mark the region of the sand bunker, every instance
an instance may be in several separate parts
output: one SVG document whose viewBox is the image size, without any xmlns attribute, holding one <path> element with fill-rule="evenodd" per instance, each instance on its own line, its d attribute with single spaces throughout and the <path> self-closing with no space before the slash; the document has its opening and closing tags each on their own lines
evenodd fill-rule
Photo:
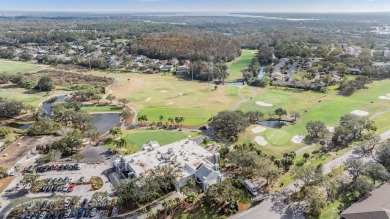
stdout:
<svg viewBox="0 0 390 219">
<path fill-rule="evenodd" d="M 327 127 L 327 129 L 329 132 L 334 133 L 335 131 L 335 127 Z"/>
<path fill-rule="evenodd" d="M 257 101 L 256 104 L 260 106 L 267 107 L 272 107 L 273 105 L 274 104 L 270 104 L 262 101 Z"/>
<path fill-rule="evenodd" d="M 172 105 L 174 103 L 172 102 L 168 103 L 165 105 Z"/>
<path fill-rule="evenodd" d="M 302 143 L 303 139 L 304 141 L 305 135 L 297 135 L 292 138 L 292 142 L 298 144 Z"/>
<path fill-rule="evenodd" d="M 267 129 L 266 128 L 262 126 L 258 126 L 254 128 L 253 127 L 252 132 L 256 134 L 259 133 L 263 132 Z"/>
<path fill-rule="evenodd" d="M 149 98 L 144 101 L 148 102 L 153 98 Z"/>
<path fill-rule="evenodd" d="M 266 146 L 268 143 L 263 137 L 259 136 L 258 135 L 255 139 L 256 143 L 260 145 L 261 146 Z"/>
<path fill-rule="evenodd" d="M 390 94 L 385 95 L 387 96 L 380 96 L 379 99 L 390 100 Z"/>
<path fill-rule="evenodd" d="M 350 113 L 358 116 L 365 116 L 369 115 L 369 113 L 365 111 L 357 110 L 355 110 Z"/>
<path fill-rule="evenodd" d="M 169 91 L 164 90 L 159 92 L 163 93 L 167 93 Z"/>
</svg>

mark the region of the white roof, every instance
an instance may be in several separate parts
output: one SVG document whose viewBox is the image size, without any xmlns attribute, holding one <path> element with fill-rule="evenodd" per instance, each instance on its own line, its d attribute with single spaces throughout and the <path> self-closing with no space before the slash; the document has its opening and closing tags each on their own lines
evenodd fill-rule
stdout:
<svg viewBox="0 0 390 219">
<path fill-rule="evenodd" d="M 184 176 L 192 174 L 200 164 L 205 164 L 212 167 L 213 163 L 209 160 L 214 156 L 213 154 L 197 144 L 197 143 L 191 140 L 183 140 L 162 147 L 154 148 L 154 150 L 148 151 L 144 151 L 123 157 L 122 160 L 126 162 L 137 175 L 141 174 L 158 166 L 168 164 L 168 163 L 182 167 Z"/>
</svg>

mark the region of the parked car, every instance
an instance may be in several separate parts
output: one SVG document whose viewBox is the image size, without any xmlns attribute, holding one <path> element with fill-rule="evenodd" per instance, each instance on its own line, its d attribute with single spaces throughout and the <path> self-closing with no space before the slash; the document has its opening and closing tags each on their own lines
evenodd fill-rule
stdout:
<svg viewBox="0 0 390 219">
<path fill-rule="evenodd" d="M 69 177 L 67 175 L 64 180 L 65 182 L 69 182 Z"/>
<path fill-rule="evenodd" d="M 74 177 L 70 177 L 69 180 L 70 183 L 74 183 Z"/>
<path fill-rule="evenodd" d="M 43 211 L 45 212 L 40 213 L 39 218 L 40 219 L 45 219 L 45 218 L 47 214 L 47 212 Z"/>
<path fill-rule="evenodd" d="M 73 183 L 72 185 L 71 183 L 68 189 L 68 192 L 72 192 L 76 186 L 76 184 Z"/>
<path fill-rule="evenodd" d="M 79 182 L 84 182 L 85 181 L 85 177 L 83 175 L 79 180 Z"/>
<path fill-rule="evenodd" d="M 26 210 L 30 210 L 35 206 L 35 202 L 34 204 L 33 202 L 29 204 L 26 208 Z"/>
<path fill-rule="evenodd" d="M 66 211 L 64 215 L 65 219 L 66 218 L 70 217 L 71 213 L 71 210 L 70 209 L 66 210 Z"/>
<path fill-rule="evenodd" d="M 79 218 L 83 217 L 84 213 L 84 209 L 82 208 L 80 208 L 77 213 L 77 218 Z"/>
<path fill-rule="evenodd" d="M 53 171 L 54 170 L 58 170 L 60 165 L 54 165 Z"/>
<path fill-rule="evenodd" d="M 81 204 L 81 207 L 86 207 L 88 204 L 88 200 L 86 197 Z"/>
<path fill-rule="evenodd" d="M 251 195 L 255 197 L 256 196 L 258 195 L 257 190 L 253 183 L 250 180 L 246 179 L 248 180 L 244 180 L 245 187 Z"/>
<path fill-rule="evenodd" d="M 90 217 L 95 217 L 97 212 L 97 209 L 95 208 L 93 208 L 90 213 Z"/>
<path fill-rule="evenodd" d="M 58 178 L 54 178 L 52 182 L 53 184 L 58 182 Z"/>
<path fill-rule="evenodd" d="M 58 192 L 62 191 L 63 190 L 63 186 L 61 185 L 57 187 L 56 190 Z"/>
<path fill-rule="evenodd" d="M 75 164 L 74 167 L 75 170 L 80 170 L 79 164 Z"/>
<path fill-rule="evenodd" d="M 71 218 L 76 217 L 77 211 L 76 210 L 72 210 L 71 213 L 70 217 L 73 217 Z"/>
<path fill-rule="evenodd" d="M 64 201 L 64 207 L 69 207 L 70 205 L 70 200 L 66 199 Z"/>
<path fill-rule="evenodd" d="M 62 191 L 65 192 L 67 192 L 69 188 L 69 184 L 65 184 L 63 187 Z"/>
<path fill-rule="evenodd" d="M 90 211 L 91 210 L 86 209 L 84 213 L 83 217 L 89 217 Z"/>
</svg>

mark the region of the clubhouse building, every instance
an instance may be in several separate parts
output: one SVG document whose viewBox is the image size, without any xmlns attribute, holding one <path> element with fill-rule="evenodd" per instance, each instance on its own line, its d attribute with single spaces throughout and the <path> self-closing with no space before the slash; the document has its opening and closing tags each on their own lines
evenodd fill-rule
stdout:
<svg viewBox="0 0 390 219">
<path fill-rule="evenodd" d="M 143 146 L 143 151 L 126 156 L 121 157 L 113 162 L 117 173 L 120 174 L 121 178 L 135 178 L 158 166 L 169 164 L 178 167 L 181 171 L 180 176 L 177 180 L 176 189 L 178 190 L 187 184 L 188 179 L 192 179 L 206 191 L 212 185 L 221 183 L 221 175 L 219 171 L 219 166 L 220 154 L 218 153 L 213 154 L 197 144 L 197 143 L 190 138 L 177 142 L 162 147 L 157 143 L 159 142 L 151 141 Z"/>
</svg>

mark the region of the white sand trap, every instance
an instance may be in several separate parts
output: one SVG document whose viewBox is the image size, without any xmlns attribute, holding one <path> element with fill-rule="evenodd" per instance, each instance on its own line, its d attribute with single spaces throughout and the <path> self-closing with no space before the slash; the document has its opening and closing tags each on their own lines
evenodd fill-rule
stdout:
<svg viewBox="0 0 390 219">
<path fill-rule="evenodd" d="M 260 106 L 267 107 L 272 107 L 273 105 L 273 104 L 262 102 L 264 101 L 257 101 L 256 104 Z"/>
<path fill-rule="evenodd" d="M 174 103 L 172 102 L 168 103 L 165 105 L 172 105 Z"/>
<path fill-rule="evenodd" d="M 153 98 L 149 98 L 144 101 L 148 102 Z"/>
<path fill-rule="evenodd" d="M 350 113 L 358 116 L 365 116 L 369 115 L 369 113 L 365 111 L 357 110 L 355 110 Z"/>
<path fill-rule="evenodd" d="M 258 126 L 254 128 L 253 127 L 252 132 L 255 134 L 260 133 L 265 131 L 266 129 L 266 128 L 262 126 Z"/>
<path fill-rule="evenodd" d="M 159 92 L 163 93 L 167 93 L 169 91 L 164 90 Z"/>
<path fill-rule="evenodd" d="M 390 100 L 390 94 L 385 95 L 387 96 L 380 96 L 379 99 L 388 100 Z"/>
<path fill-rule="evenodd" d="M 256 143 L 260 145 L 261 146 L 266 146 L 268 143 L 263 137 L 259 136 L 258 135 L 255 139 Z"/>
<path fill-rule="evenodd" d="M 335 127 L 327 127 L 327 129 L 329 132 L 334 133 L 335 131 Z"/>
<path fill-rule="evenodd" d="M 292 142 L 298 144 L 302 143 L 303 139 L 304 141 L 305 135 L 297 135 L 292 138 Z"/>
<path fill-rule="evenodd" d="M 183 96 L 183 93 L 178 94 L 181 96 Z"/>
</svg>

